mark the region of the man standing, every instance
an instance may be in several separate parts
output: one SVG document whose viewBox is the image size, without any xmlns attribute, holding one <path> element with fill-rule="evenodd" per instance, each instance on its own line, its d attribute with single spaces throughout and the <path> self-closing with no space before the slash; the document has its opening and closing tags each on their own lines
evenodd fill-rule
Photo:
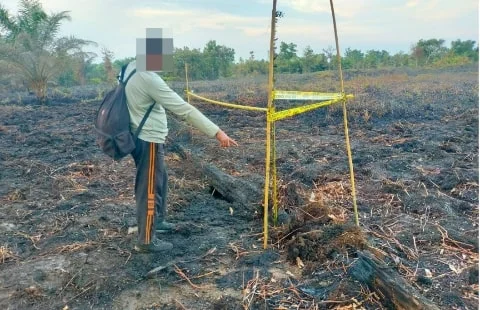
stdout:
<svg viewBox="0 0 480 310">
<path fill-rule="evenodd" d="M 182 118 L 208 136 L 217 139 L 222 147 L 238 146 L 236 142 L 227 135 L 197 109 L 185 101 L 167 85 L 159 75 L 153 72 L 140 70 L 131 76 L 125 88 L 127 100 L 131 121 L 131 131 L 135 132 L 144 116 L 152 104 L 155 103 L 136 141 L 136 147 L 132 154 L 136 167 L 135 195 L 137 210 L 138 240 L 134 249 L 139 252 L 157 252 L 170 250 L 174 246 L 170 243 L 156 238 L 155 234 L 156 230 L 172 230 L 174 225 L 165 221 L 166 211 L 167 185 L 167 175 L 164 163 L 164 143 L 168 133 L 166 111 L 167 110 Z M 136 67 L 136 62 L 132 61 L 126 68 L 123 76 L 124 82 Z"/>
</svg>

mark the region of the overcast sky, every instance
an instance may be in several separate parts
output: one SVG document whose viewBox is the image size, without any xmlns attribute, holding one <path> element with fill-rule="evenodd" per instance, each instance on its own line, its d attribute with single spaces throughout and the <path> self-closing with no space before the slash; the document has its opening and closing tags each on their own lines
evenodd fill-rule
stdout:
<svg viewBox="0 0 480 310">
<path fill-rule="evenodd" d="M 270 0 L 94 0 L 40 0 L 46 12 L 70 11 L 72 21 L 64 23 L 61 29 L 61 35 L 74 35 L 80 38 L 92 40 L 113 51 L 116 59 L 135 55 L 135 46 L 136 38 L 145 37 L 145 28 L 171 28 L 175 47 L 184 47 L 203 48 L 206 42 L 213 39 L 219 44 L 234 48 L 237 61 L 239 57 L 247 58 L 250 51 L 254 51 L 256 58 L 267 58 L 272 4 Z M 334 0 L 342 54 L 347 47 L 359 49 L 365 52 L 370 49 L 380 50 L 384 49 L 393 54 L 400 51 L 409 52 L 411 45 L 421 39 L 440 38 L 445 39 L 448 47 L 452 40 L 460 39 L 478 41 L 479 32 L 478 9 L 478 0 Z M 284 12 L 284 18 L 280 19 L 277 31 L 278 41 L 292 42 L 298 45 L 299 56 L 307 45 L 311 46 L 315 52 L 321 52 L 325 47 L 335 46 L 329 0 L 278 0 L 277 9 Z M 2 5 L 13 14 L 17 14 L 18 0 L 1 0 Z"/>
</svg>

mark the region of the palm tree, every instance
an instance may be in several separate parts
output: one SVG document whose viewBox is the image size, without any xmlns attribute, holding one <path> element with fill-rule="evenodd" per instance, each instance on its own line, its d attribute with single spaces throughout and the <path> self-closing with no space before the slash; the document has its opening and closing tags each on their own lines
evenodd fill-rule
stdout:
<svg viewBox="0 0 480 310">
<path fill-rule="evenodd" d="M 95 43 L 90 41 L 79 39 L 72 36 L 68 37 L 56 38 L 62 21 L 71 20 L 68 10 L 47 15 L 38 0 L 21 0 L 18 15 L 12 17 L 6 9 L 0 5 L 0 58 L 8 62 L 23 78 L 34 92 L 40 102 L 45 102 L 47 98 L 47 85 L 54 77 L 61 73 L 68 60 L 82 52 L 82 47 Z"/>
</svg>

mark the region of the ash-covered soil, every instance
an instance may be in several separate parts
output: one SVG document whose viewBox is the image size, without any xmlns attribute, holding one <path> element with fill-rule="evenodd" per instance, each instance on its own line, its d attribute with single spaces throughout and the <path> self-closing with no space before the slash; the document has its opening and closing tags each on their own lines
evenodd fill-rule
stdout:
<svg viewBox="0 0 480 310">
<path fill-rule="evenodd" d="M 99 101 L 55 100 L 44 106 L 7 100 L 0 105 L 0 308 L 7 309 L 380 309 L 388 306 L 387 300 L 350 276 L 349 269 L 354 264 L 359 250 L 372 250 L 418 292 L 442 309 L 476 309 L 478 305 L 478 70 L 420 72 L 355 72 L 347 75 L 346 90 L 357 98 L 348 104 L 350 131 L 361 227 L 354 226 L 341 108 L 337 105 L 278 122 L 276 126 L 280 216 L 282 224 L 270 229 L 269 250 L 262 250 L 262 200 L 246 206 L 226 200 L 213 189 L 202 173 L 201 164 L 176 153 L 178 145 L 187 148 L 205 163 L 213 164 L 228 174 L 262 188 L 265 148 L 265 116 L 259 113 L 237 111 L 195 102 L 196 106 L 239 142 L 240 147 L 224 149 L 189 127 L 174 128 L 167 143 L 166 161 L 169 169 L 169 220 L 178 224 L 178 231 L 159 236 L 173 243 L 173 250 L 164 254 L 136 254 L 131 251 L 135 240 L 134 168 L 132 158 L 113 163 L 96 148 L 93 122 Z M 264 106 L 266 99 L 266 78 L 191 83 L 192 89 L 207 97 L 250 105 Z M 301 76 L 278 76 L 278 89 L 332 91 L 338 88 L 334 75 L 313 74 Z M 278 110 L 301 103 L 278 102 Z M 173 87 L 180 92 L 184 84 L 174 82 Z"/>
</svg>

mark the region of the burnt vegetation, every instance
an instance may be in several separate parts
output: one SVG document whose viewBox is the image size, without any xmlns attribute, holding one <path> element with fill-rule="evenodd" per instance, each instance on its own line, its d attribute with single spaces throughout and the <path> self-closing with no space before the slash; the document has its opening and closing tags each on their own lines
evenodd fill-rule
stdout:
<svg viewBox="0 0 480 310">
<path fill-rule="evenodd" d="M 59 25 L 68 19 L 68 12 L 45 14 L 38 1 L 20 1 L 23 8 L 15 17 L 0 7 L 0 65 L 2 69 L 0 98 L 0 307 L 15 309 L 330 309 L 476 309 L 478 304 L 478 60 L 478 49 L 473 41 L 454 41 L 449 49 L 443 40 L 419 40 L 410 54 L 392 55 L 382 52 L 347 49 L 343 59 L 346 92 L 356 97 L 348 105 L 350 130 L 361 226 L 354 226 L 341 107 L 334 105 L 278 122 L 276 127 L 280 214 L 278 226 L 272 224 L 268 250 L 262 250 L 262 195 L 265 153 L 265 115 L 191 102 L 240 143 L 240 148 L 219 149 L 215 143 L 171 116 L 166 159 L 169 169 L 169 217 L 179 225 L 175 232 L 161 236 L 174 244 L 173 251 L 159 255 L 132 254 L 135 237 L 134 164 L 130 158 L 117 162 L 109 161 L 96 146 L 93 119 L 104 92 L 114 81 L 114 72 L 130 59 L 116 60 L 108 49 L 103 50 L 102 64 L 94 64 L 94 55 L 83 50 L 92 43 L 74 38 L 56 38 Z M 183 63 L 192 64 L 190 89 L 203 97 L 263 108 L 267 100 L 266 62 L 255 57 L 233 64 L 233 50 L 210 41 L 203 51 L 185 48 L 176 51 L 176 72 L 164 77 L 175 91 L 183 93 Z M 328 48 L 318 55 L 309 49 L 299 58 L 295 44 L 280 42 L 276 80 L 277 89 L 336 92 L 339 83 Z M 277 103 L 277 110 L 291 108 L 299 103 L 284 101 Z M 13 53 L 30 58 L 32 62 L 12 60 Z M 221 54 L 226 63 L 207 63 Z"/>
<path fill-rule="evenodd" d="M 0 148 L 2 208 L 0 274 L 3 283 L 1 303 L 19 308 L 90 307 L 123 307 L 129 302 L 142 309 L 196 308 L 201 309 L 270 308 L 333 309 L 393 307 L 383 292 L 360 276 L 358 269 L 373 266 L 397 276 L 407 288 L 399 288 L 397 292 L 409 292 L 411 298 L 423 298 L 441 308 L 475 308 L 478 301 L 478 73 L 476 68 L 360 71 L 347 71 L 346 90 L 357 98 L 348 105 L 361 226 L 354 227 L 340 107 L 333 106 L 281 121 L 277 126 L 280 217 L 279 225 L 271 228 L 270 250 L 262 251 L 261 206 L 264 166 L 264 115 L 220 108 L 207 104 L 195 103 L 209 118 L 230 131 L 242 147 L 222 150 L 195 130 L 171 118 L 171 131 L 166 159 L 170 173 L 170 219 L 180 224 L 178 231 L 165 237 L 176 246 L 168 255 L 153 256 L 133 254 L 135 215 L 133 192 L 134 165 L 130 158 L 117 163 L 107 160 L 96 147 L 92 123 L 99 102 L 94 91 L 84 93 L 86 100 L 53 100 L 47 107 L 12 101 L 1 105 L 0 134 L 4 142 Z M 218 81 L 198 81 L 190 84 L 196 93 L 212 98 L 260 107 L 266 100 L 265 81 L 246 78 Z M 338 81 L 332 72 L 298 75 L 277 75 L 277 84 L 282 88 L 293 84 L 298 90 L 333 89 Z M 179 92 L 185 87 L 184 83 L 172 82 L 171 86 Z M 293 103 L 285 102 L 279 109 L 289 108 Z M 405 299 L 415 304 L 419 299 Z"/>
</svg>

